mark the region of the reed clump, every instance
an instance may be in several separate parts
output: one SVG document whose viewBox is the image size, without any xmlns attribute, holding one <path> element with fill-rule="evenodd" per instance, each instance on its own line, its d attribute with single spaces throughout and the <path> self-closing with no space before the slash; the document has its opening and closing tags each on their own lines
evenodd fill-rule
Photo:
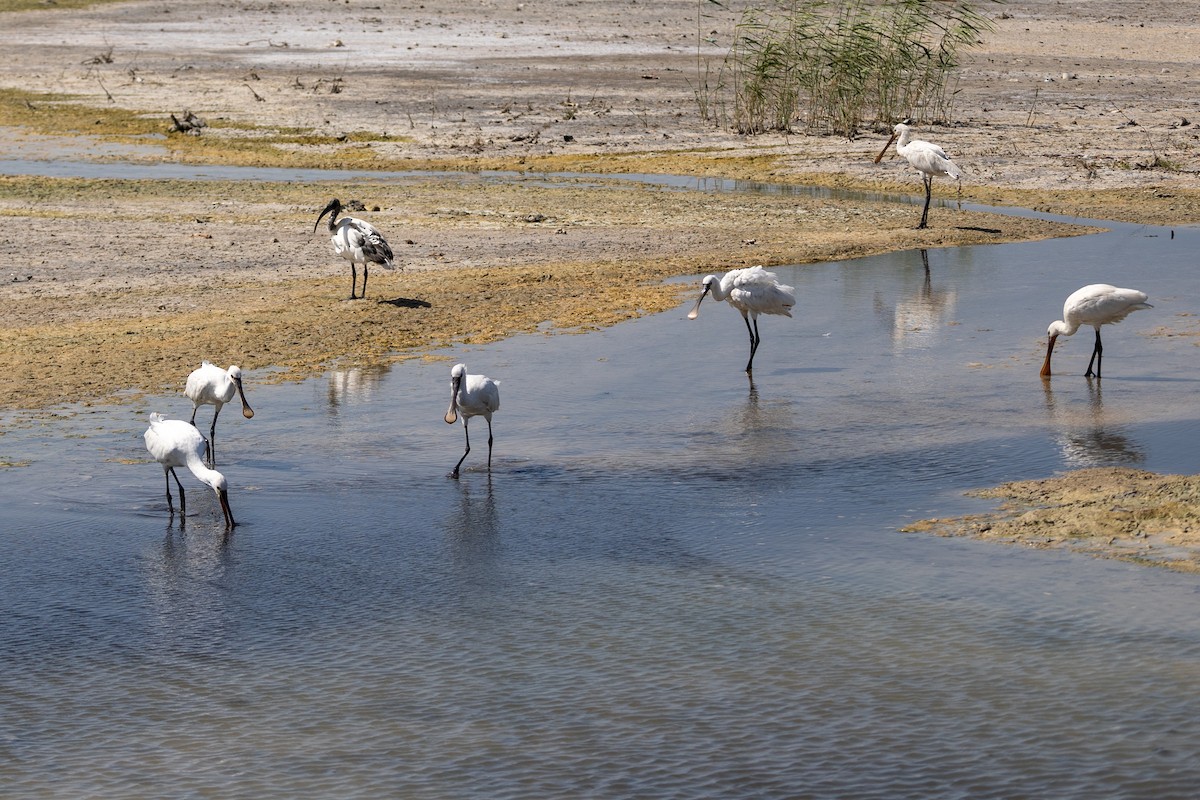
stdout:
<svg viewBox="0 0 1200 800">
<path fill-rule="evenodd" d="M 726 64 L 732 111 L 731 125 L 741 133 L 752 134 L 774 131 L 840 134 L 851 138 L 866 120 L 892 121 L 910 117 L 919 122 L 949 122 L 952 115 L 954 79 L 963 49 L 976 46 L 993 22 L 969 2 L 938 0 L 774 0 L 768 5 L 747 10 L 737 24 Z"/>
</svg>

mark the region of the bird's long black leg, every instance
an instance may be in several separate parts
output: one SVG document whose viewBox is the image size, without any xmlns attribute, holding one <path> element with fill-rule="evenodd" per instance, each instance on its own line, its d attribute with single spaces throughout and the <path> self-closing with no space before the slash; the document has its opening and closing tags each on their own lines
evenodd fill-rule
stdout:
<svg viewBox="0 0 1200 800">
<path fill-rule="evenodd" d="M 931 201 L 931 187 L 932 179 L 924 175 L 923 180 L 925 188 L 925 202 L 922 217 L 917 229 L 925 229 L 927 226 L 927 219 Z"/>
<path fill-rule="evenodd" d="M 1084 377 L 1093 377 L 1101 378 L 1102 356 L 1103 349 L 1101 339 L 1100 330 L 1097 326 L 1093 352 L 1086 372 Z M 1094 374 L 1092 368 L 1094 361 L 1096 368 Z"/>
<path fill-rule="evenodd" d="M 752 364 L 755 352 L 757 348 L 756 331 L 751 327 L 751 323 L 748 315 L 742 314 L 748 331 L 750 342 L 750 353 L 748 362 L 745 371 L 749 374 L 752 370 Z"/>
<path fill-rule="evenodd" d="M 466 416 L 463 420 L 464 423 L 465 449 L 463 456 L 462 456 L 451 474 L 451 477 L 458 478 L 461 465 L 469 453 L 470 452 L 469 433 Z"/>
<path fill-rule="evenodd" d="M 171 470 L 165 468 L 164 475 L 166 487 L 166 495 L 169 511 L 173 513 L 174 511 L 173 499 L 170 490 Z"/>
<path fill-rule="evenodd" d="M 489 418 L 487 421 L 489 430 L 488 443 L 488 470 L 490 474 L 491 466 L 492 451 L 493 439 L 491 421 Z"/>
<path fill-rule="evenodd" d="M 355 292 L 356 291 L 357 275 L 355 266 L 353 262 L 351 262 L 352 281 L 352 285 L 351 292 L 349 299 L 352 300 L 357 299 Z"/>
<path fill-rule="evenodd" d="M 207 443 L 209 454 L 210 466 L 215 468 L 215 429 L 217 421 L 217 417 L 221 409 L 222 405 L 216 405 L 213 420 L 210 429 L 210 436 Z"/>
<path fill-rule="evenodd" d="M 194 405 L 193 411 L 191 417 L 190 422 L 195 428 L 195 417 L 198 410 L 198 406 Z"/>
<path fill-rule="evenodd" d="M 180 512 L 182 516 L 186 511 L 186 501 L 184 489 L 175 472 L 173 466 L 169 471 L 171 476 L 175 479 L 179 492 L 180 500 Z M 168 484 L 168 498 L 170 497 L 169 488 L 169 481 Z"/>
<path fill-rule="evenodd" d="M 364 263 L 364 276 L 360 298 L 365 300 L 368 274 L 368 267 L 367 263 Z"/>
</svg>

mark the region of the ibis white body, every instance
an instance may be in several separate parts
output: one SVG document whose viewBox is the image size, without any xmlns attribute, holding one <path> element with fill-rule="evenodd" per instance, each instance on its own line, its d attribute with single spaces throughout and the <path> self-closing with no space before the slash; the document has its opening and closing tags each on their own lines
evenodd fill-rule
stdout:
<svg viewBox="0 0 1200 800">
<path fill-rule="evenodd" d="M 332 235 L 330 241 L 335 253 L 350 262 L 352 274 L 351 300 L 365 298 L 369 264 L 376 264 L 390 271 L 395 268 L 393 251 L 381 233 L 371 223 L 352 217 L 337 218 L 343 207 L 338 199 L 334 197 L 320 214 L 314 226 L 314 233 L 324 215 L 329 214 L 328 228 Z M 356 267 L 359 263 L 363 267 L 362 295 L 356 296 Z"/>
</svg>

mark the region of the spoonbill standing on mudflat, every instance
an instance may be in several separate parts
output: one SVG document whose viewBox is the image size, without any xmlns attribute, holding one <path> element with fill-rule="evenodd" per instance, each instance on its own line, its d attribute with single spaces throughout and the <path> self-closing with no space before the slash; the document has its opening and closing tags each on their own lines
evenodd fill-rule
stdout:
<svg viewBox="0 0 1200 800">
<path fill-rule="evenodd" d="M 961 172 L 941 147 L 926 141 L 913 139 L 910 126 L 904 123 L 895 125 L 893 134 L 885 146 L 875 158 L 874 163 L 878 164 L 889 147 L 896 141 L 896 150 L 899 155 L 907 160 L 910 165 L 921 173 L 925 190 L 925 204 L 918 229 L 926 229 L 929 209 L 931 201 L 931 189 L 932 179 L 936 176 L 946 176 L 956 179 L 961 178 Z"/>
<path fill-rule="evenodd" d="M 493 413 L 499 410 L 499 399 L 498 382 L 484 375 L 467 374 L 465 365 L 460 363 L 452 367 L 452 394 L 450 406 L 444 418 L 445 423 L 452 424 L 457 421 L 460 411 L 462 417 L 466 446 L 463 456 L 456 465 L 450 477 L 458 478 L 461 465 L 470 451 L 468 421 L 471 416 L 482 416 L 487 420 L 489 432 L 488 441 L 488 469 L 490 474 L 493 439 L 491 423 Z"/>
<path fill-rule="evenodd" d="M 201 405 L 213 404 L 215 408 L 210 431 L 210 461 L 215 467 L 215 427 L 219 413 L 224 404 L 231 402 L 236 391 L 242 403 L 242 414 L 247 419 L 254 417 L 254 412 L 247 402 L 244 394 L 242 382 L 242 372 L 238 366 L 230 366 L 226 371 L 205 360 L 200 367 L 189 374 L 186 383 L 184 393 L 193 403 L 193 410 L 190 422 L 194 427 L 196 414 Z"/>
<path fill-rule="evenodd" d="M 717 301 L 725 300 L 742 314 L 750 336 L 750 354 L 745 371 L 752 374 L 753 359 L 760 342 L 757 320 L 759 314 L 773 314 L 791 317 L 791 309 L 795 304 L 794 288 L 780 283 L 774 273 L 764 270 L 761 265 L 747 268 L 731 270 L 718 280 L 715 275 L 707 275 L 702 282 L 703 290 L 694 307 L 688 315 L 688 319 L 696 319 L 701 303 L 710 292 Z"/>
<path fill-rule="evenodd" d="M 368 276 L 368 264 L 375 263 L 389 270 L 395 269 L 393 251 L 378 230 L 368 222 L 352 217 L 344 217 L 339 221 L 338 216 L 343 209 L 341 202 L 334 197 L 321 212 L 314 226 L 314 234 L 324 215 L 329 214 L 328 228 L 332 235 L 330 240 L 335 253 L 351 262 L 352 284 L 350 300 L 365 298 L 365 293 Z M 361 295 L 356 298 L 356 264 L 362 264 L 364 276 Z"/>
<path fill-rule="evenodd" d="M 1145 293 L 1135 289 L 1119 288 L 1106 284 L 1091 284 L 1073 292 L 1065 301 L 1062 320 L 1051 322 L 1047 332 L 1049 338 L 1045 359 L 1040 373 L 1042 377 L 1049 377 L 1051 373 L 1051 357 L 1058 335 L 1072 336 L 1081 326 L 1090 325 L 1095 328 L 1094 347 L 1085 377 L 1101 378 L 1102 350 L 1100 325 L 1119 322 L 1136 310 L 1153 308 L 1145 301 L 1149 298 Z M 1096 372 L 1091 371 L 1094 362 Z"/>
<path fill-rule="evenodd" d="M 229 504 L 226 478 L 220 472 L 208 468 L 203 462 L 203 454 L 206 448 L 205 439 L 192 424 L 177 420 L 167 420 L 159 413 L 151 413 L 149 428 L 143 433 L 147 449 L 164 470 L 168 508 L 174 513 L 169 481 L 174 478 L 179 490 L 181 518 L 186 511 L 186 503 L 184 489 L 175 472 L 176 467 L 186 466 L 198 479 L 213 489 L 216 494 L 224 515 L 227 530 L 236 526 Z"/>
</svg>

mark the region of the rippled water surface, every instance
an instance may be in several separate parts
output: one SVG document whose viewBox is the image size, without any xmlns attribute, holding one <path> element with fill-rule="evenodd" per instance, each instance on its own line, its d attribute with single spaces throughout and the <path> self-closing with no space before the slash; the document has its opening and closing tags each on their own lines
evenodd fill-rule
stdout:
<svg viewBox="0 0 1200 800">
<path fill-rule="evenodd" d="M 0 795 L 18 797 L 708 797 L 1002 798 L 1191 797 L 1200 781 L 1200 626 L 1196 577 L 1075 556 L 897 532 L 912 519 L 987 509 L 964 489 L 1102 463 L 1195 472 L 1199 412 L 1193 343 L 1146 334 L 1195 314 L 1196 231 L 1119 227 L 1109 234 L 1053 242 L 929 251 L 927 272 L 920 252 L 777 271 L 800 295 L 795 319 L 764 318 L 754 387 L 745 380 L 746 330 L 734 310 L 707 300 L 695 322 L 679 309 L 595 334 L 538 336 L 447 352 L 448 360 L 331 374 L 302 384 L 273 385 L 247 374 L 253 421 L 226 410 L 217 435 L 239 527 L 225 540 L 215 499 L 183 470 L 190 511 L 185 521 L 167 514 L 161 468 L 147 461 L 140 434 L 152 409 L 187 419 L 191 403 L 173 394 L 121 407 L 67 408 L 51 419 L 8 416 L 0 451 L 3 500 L 0 642 Z M 1050 386 L 1038 380 L 1045 330 L 1072 289 L 1098 280 L 1145 289 L 1156 307 L 1107 330 L 1103 386 L 1083 379 L 1091 332 L 1062 340 Z M 486 475 L 486 426 L 478 419 L 461 481 L 445 477 L 463 450 L 462 427 L 443 424 L 454 360 L 502 380 L 493 475 Z"/>
</svg>

